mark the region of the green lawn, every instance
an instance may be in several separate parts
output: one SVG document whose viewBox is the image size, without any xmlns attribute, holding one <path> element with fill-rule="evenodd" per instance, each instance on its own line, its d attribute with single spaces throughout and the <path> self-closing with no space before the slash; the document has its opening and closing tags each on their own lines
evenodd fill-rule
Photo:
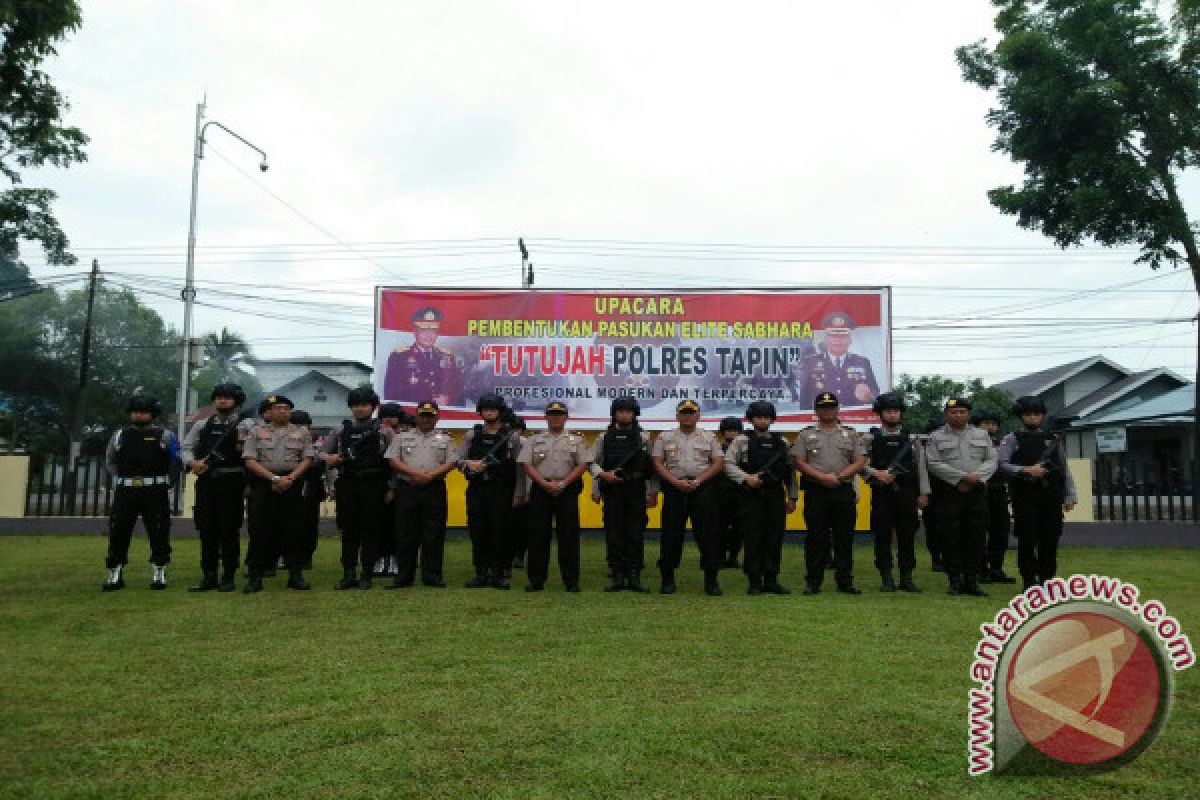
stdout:
<svg viewBox="0 0 1200 800">
<path fill-rule="evenodd" d="M 919 596 L 879 594 L 867 547 L 855 552 L 862 597 L 747 597 L 740 576 L 724 572 L 724 598 L 704 597 L 691 543 L 678 596 L 603 594 L 603 545 L 585 543 L 583 594 L 566 595 L 554 576 L 544 595 L 455 588 L 335 592 L 337 543 L 323 538 L 310 593 L 286 592 L 279 577 L 261 594 L 187 594 L 184 586 L 197 576 L 197 541 L 178 540 L 168 591 L 149 591 L 146 540 L 135 539 L 128 590 L 102 595 L 104 541 L 97 537 L 0 537 L 0 797 L 761 797 L 1196 797 L 1200 780 L 1200 669 L 1178 675 L 1175 709 L 1164 734 L 1139 761 L 1113 773 L 1087 778 L 967 778 L 965 757 L 966 671 L 981 623 L 992 616 L 1000 599 L 949 598 L 922 553 Z M 1114 575 L 1139 584 L 1143 598 L 1158 597 L 1200 645 L 1200 553 L 1194 550 L 1066 549 L 1062 569 Z M 460 539 L 448 546 L 448 580 L 457 588 L 466 577 L 470 549 Z M 802 554 L 788 544 L 783 581 L 799 589 Z"/>
</svg>

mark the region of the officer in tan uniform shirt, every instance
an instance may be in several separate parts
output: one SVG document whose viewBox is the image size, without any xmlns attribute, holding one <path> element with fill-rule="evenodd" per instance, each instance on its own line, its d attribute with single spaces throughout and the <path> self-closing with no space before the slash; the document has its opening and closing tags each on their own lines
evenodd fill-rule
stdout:
<svg viewBox="0 0 1200 800">
<path fill-rule="evenodd" d="M 581 435 L 564 431 L 569 411 L 564 403 L 553 401 L 545 407 L 548 430 L 536 432 L 524 442 L 517 460 L 530 481 L 529 508 L 529 534 L 526 591 L 541 591 L 547 578 L 551 543 L 556 530 L 558 541 L 558 563 L 566 591 L 579 592 L 580 552 L 579 496 L 582 488 L 581 477 L 591 461 L 591 449 Z"/>
<path fill-rule="evenodd" d="M 423 585 L 440 588 L 446 586 L 443 575 L 444 549 L 448 508 L 446 496 L 445 477 L 456 465 L 456 453 L 452 436 L 436 429 L 439 410 L 437 403 L 427 400 L 418 404 L 415 429 L 397 431 L 384 455 L 392 468 L 398 473 L 394 501 L 398 568 L 392 584 L 387 588 L 405 588 L 413 585 L 419 548 L 421 576 Z"/>
<path fill-rule="evenodd" d="M 813 399 L 818 425 L 805 428 L 798 435 L 791 450 L 801 476 L 804 497 L 806 584 L 803 594 L 812 595 L 820 591 L 831 536 L 833 544 L 836 586 L 839 592 L 856 595 L 862 592 L 853 585 L 853 565 L 852 561 L 856 498 L 853 479 L 866 463 L 866 454 L 861 436 L 853 429 L 838 422 L 839 399 L 831 392 L 821 392 Z"/>
<path fill-rule="evenodd" d="M 261 592 L 263 574 L 274 565 L 276 553 L 282 553 L 289 572 L 287 588 L 305 590 L 310 588 L 303 575 L 303 566 L 307 556 L 304 535 L 304 503 L 301 477 L 316 456 L 308 429 L 290 423 L 293 402 L 281 395 L 271 395 L 265 400 L 269 406 L 269 423 L 255 427 L 248 433 L 242 452 L 252 491 L 251 512 L 257 519 L 250 526 L 251 535 L 261 540 L 249 542 L 248 554 L 254 558 L 249 565 L 250 573 L 244 593 Z"/>
<path fill-rule="evenodd" d="M 714 435 L 698 428 L 699 406 L 694 400 L 686 399 L 678 404 L 676 413 L 678 428 L 662 432 L 654 442 L 651 455 L 655 469 L 661 479 L 663 498 L 661 525 L 659 568 L 661 575 L 661 594 L 671 594 L 676 591 L 675 572 L 681 561 L 686 524 L 690 518 L 701 557 L 701 563 L 705 576 L 705 592 L 712 597 L 723 594 L 717 577 L 724 560 L 723 542 L 715 520 L 713 504 L 713 479 L 723 470 L 724 455 Z"/>
</svg>

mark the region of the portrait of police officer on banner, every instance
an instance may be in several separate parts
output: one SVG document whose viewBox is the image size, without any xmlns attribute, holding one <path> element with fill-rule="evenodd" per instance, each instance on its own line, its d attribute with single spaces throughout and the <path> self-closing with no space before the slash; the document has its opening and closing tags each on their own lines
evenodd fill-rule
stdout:
<svg viewBox="0 0 1200 800">
<path fill-rule="evenodd" d="M 459 400 L 462 377 L 462 364 L 453 352 L 436 346 L 444 314 L 436 308 L 429 306 L 417 310 L 411 317 L 414 336 L 414 343 L 407 349 L 398 348 L 389 356 L 384 381 L 385 400 L 403 402 L 418 402 L 431 399 L 442 405 L 451 405 Z"/>
<path fill-rule="evenodd" d="M 845 405 L 869 405 L 879 393 L 879 388 L 870 360 L 863 355 L 849 352 L 856 324 L 852 317 L 844 312 L 837 311 L 827 315 L 822 321 L 823 340 L 817 352 L 806 360 L 801 379 L 791 385 L 793 400 L 813 397 L 821 393 L 831 393 L 840 398 L 851 398 Z"/>
</svg>

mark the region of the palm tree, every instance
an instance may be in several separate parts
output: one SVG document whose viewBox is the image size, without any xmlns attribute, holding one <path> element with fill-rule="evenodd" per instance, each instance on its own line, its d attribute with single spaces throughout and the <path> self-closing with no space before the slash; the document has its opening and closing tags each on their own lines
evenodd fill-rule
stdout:
<svg viewBox="0 0 1200 800">
<path fill-rule="evenodd" d="M 205 363 L 213 367 L 219 381 L 236 381 L 254 373 L 251 368 L 253 357 L 249 344 L 238 334 L 223 327 L 219 333 L 211 332 L 204 335 L 201 340 Z"/>
</svg>

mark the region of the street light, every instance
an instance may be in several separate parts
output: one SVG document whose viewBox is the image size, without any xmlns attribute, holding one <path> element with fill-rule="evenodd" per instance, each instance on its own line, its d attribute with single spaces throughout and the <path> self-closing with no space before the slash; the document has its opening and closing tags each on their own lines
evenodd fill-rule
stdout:
<svg viewBox="0 0 1200 800">
<path fill-rule="evenodd" d="M 203 121 L 206 108 L 206 100 L 197 105 L 195 130 L 187 252 L 185 286 L 181 294 L 185 307 L 183 333 L 183 347 L 180 390 L 178 402 L 178 434 L 180 441 L 185 437 L 191 363 L 192 333 L 192 324 L 196 292 L 194 286 L 195 252 L 199 165 L 204 155 L 205 135 L 209 126 L 216 126 L 261 156 L 259 171 L 266 172 L 269 166 L 266 152 L 226 126 L 215 120 Z"/>
</svg>

